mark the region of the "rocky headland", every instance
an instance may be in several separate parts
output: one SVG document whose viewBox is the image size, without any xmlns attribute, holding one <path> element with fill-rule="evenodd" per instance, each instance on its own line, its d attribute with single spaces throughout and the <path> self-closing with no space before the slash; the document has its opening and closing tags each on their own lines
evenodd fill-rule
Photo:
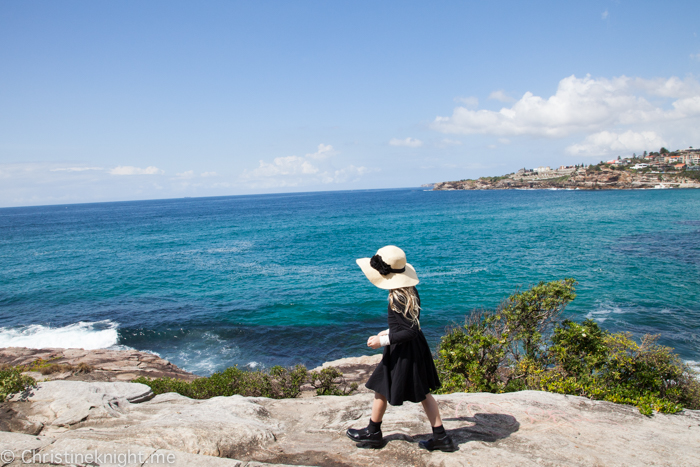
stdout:
<svg viewBox="0 0 700 467">
<path fill-rule="evenodd" d="M 380 450 L 357 445 L 345 436 L 345 429 L 367 425 L 373 396 L 366 392 L 348 396 L 314 396 L 291 399 L 274 399 L 236 396 L 194 400 L 172 393 L 154 396 L 148 386 L 127 382 L 131 375 L 163 375 L 187 379 L 196 377 L 155 356 L 135 351 L 36 350 L 11 348 L 0 350 L 0 363 L 27 364 L 38 355 L 75 366 L 89 361 L 92 369 L 85 373 L 39 375 L 51 378 L 1 404 L 0 425 L 1 465 L 145 465 L 155 463 L 180 466 L 206 466 L 259 467 L 270 465 L 363 466 L 517 466 L 614 466 L 641 465 L 700 466 L 700 411 L 687 410 L 675 415 L 656 414 L 646 418 L 634 407 L 536 391 L 503 394 L 463 393 L 436 396 L 446 429 L 460 447 L 453 453 L 429 452 L 418 449 L 418 441 L 431 437 L 431 430 L 420 404 L 409 403 L 388 409 L 382 427 L 386 443 Z M 337 360 L 323 365 L 339 367 L 350 381 L 364 382 L 378 362 L 380 355 Z"/>
<path fill-rule="evenodd" d="M 603 166 L 596 170 L 579 167 L 572 170 L 553 170 L 541 173 L 535 172 L 517 173 L 496 177 L 484 177 L 474 180 L 470 179 L 455 181 L 442 182 L 434 184 L 433 190 L 491 190 L 516 189 L 551 189 L 594 190 L 631 189 L 688 188 L 700 188 L 700 181 L 680 173 L 659 173 L 630 171 Z"/>
</svg>

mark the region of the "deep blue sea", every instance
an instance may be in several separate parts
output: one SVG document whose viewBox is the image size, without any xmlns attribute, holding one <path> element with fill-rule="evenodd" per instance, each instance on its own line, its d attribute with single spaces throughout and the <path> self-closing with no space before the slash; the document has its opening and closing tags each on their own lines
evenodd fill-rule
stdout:
<svg viewBox="0 0 700 467">
<path fill-rule="evenodd" d="M 262 367 L 302 363 L 311 368 L 325 361 L 380 352 L 366 347 L 366 337 L 386 328 L 386 292 L 368 283 L 354 259 L 371 256 L 381 247 L 390 243 L 402 247 L 419 275 L 422 304 L 421 324 L 433 350 L 446 326 L 461 322 L 470 310 L 494 307 L 509 294 L 538 282 L 573 277 L 578 281 L 577 297 L 565 311 L 566 317 L 577 320 L 593 318 L 608 330 L 660 334 L 662 344 L 673 346 L 686 361 L 700 362 L 700 190 L 595 191 L 427 191 L 423 188 L 162 200 L 0 209 L 0 346 L 110 348 L 127 347 L 154 352 L 183 368 L 203 376 L 232 365 Z"/>
</svg>

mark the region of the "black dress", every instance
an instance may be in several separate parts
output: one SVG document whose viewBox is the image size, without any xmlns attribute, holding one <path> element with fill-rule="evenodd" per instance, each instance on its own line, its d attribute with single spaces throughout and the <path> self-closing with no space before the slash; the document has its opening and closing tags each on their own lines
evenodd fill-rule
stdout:
<svg viewBox="0 0 700 467">
<path fill-rule="evenodd" d="M 391 405 L 402 405 L 404 401 L 417 402 L 423 401 L 427 394 L 441 386 L 439 379 L 428 344 L 421 330 L 401 314 L 388 307 L 388 317 L 390 344 L 384 348 L 382 359 L 365 385 L 368 388 L 385 396 Z"/>
</svg>

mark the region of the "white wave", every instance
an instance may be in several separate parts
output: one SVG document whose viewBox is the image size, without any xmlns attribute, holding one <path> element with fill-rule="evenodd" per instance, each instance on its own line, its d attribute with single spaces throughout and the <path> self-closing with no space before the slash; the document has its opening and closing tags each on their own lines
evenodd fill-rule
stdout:
<svg viewBox="0 0 700 467">
<path fill-rule="evenodd" d="M 627 313 L 619 307 L 615 306 L 609 306 L 607 307 L 598 309 L 587 313 L 586 318 L 591 319 L 600 323 L 604 322 L 610 314 L 622 314 Z"/>
<path fill-rule="evenodd" d="M 226 363 L 237 359 L 240 355 L 240 349 L 236 346 L 228 343 L 214 332 L 207 331 L 197 337 L 184 341 L 179 344 L 177 353 L 173 359 L 166 358 L 185 370 L 202 376 L 211 374 L 216 371 L 221 371 L 224 367 L 233 366 Z"/>
<path fill-rule="evenodd" d="M 109 348 L 118 344 L 118 324 L 109 320 L 94 322 L 79 322 L 67 326 L 55 328 L 41 325 L 29 325 L 13 328 L 0 327 L 0 347 L 55 348 L 80 348 L 88 350 Z"/>
<path fill-rule="evenodd" d="M 423 272 L 420 277 L 452 276 L 459 275 L 467 275 L 474 274 L 479 272 L 486 271 L 486 268 L 460 268 L 447 271 Z"/>
</svg>

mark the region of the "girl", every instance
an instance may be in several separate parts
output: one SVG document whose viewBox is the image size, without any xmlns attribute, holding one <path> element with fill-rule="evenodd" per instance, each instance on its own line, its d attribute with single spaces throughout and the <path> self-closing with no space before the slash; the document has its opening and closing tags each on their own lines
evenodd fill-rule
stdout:
<svg viewBox="0 0 700 467">
<path fill-rule="evenodd" d="M 368 338 L 367 345 L 374 349 L 384 345 L 383 358 L 364 386 L 376 392 L 370 420 L 367 428 L 347 430 L 347 436 L 357 442 L 363 442 L 373 446 L 381 446 L 383 442 L 380 426 L 388 403 L 392 405 L 402 405 L 404 401 L 421 402 L 432 427 L 434 438 L 419 443 L 420 447 L 429 450 L 455 451 L 456 447 L 443 428 L 438 405 L 430 392 L 441 386 L 428 344 L 420 328 L 420 300 L 415 285 L 419 282 L 414 268 L 406 262 L 405 252 L 396 246 L 384 246 L 371 258 L 361 258 L 356 261 L 368 279 L 376 286 L 389 291 L 388 321 L 389 329 Z"/>
</svg>

